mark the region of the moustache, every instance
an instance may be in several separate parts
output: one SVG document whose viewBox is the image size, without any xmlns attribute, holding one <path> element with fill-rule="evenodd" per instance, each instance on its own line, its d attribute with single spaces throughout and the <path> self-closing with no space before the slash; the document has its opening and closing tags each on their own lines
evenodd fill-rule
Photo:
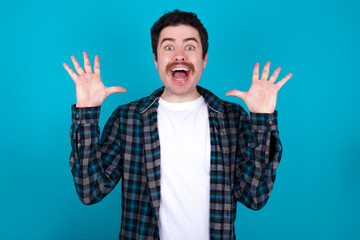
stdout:
<svg viewBox="0 0 360 240">
<path fill-rule="evenodd" d="M 194 73 L 195 69 L 194 65 L 190 63 L 186 62 L 173 62 L 169 63 L 166 67 L 166 72 L 172 71 L 170 70 L 176 65 L 184 65 L 188 67 L 191 71 L 191 73 Z"/>
</svg>

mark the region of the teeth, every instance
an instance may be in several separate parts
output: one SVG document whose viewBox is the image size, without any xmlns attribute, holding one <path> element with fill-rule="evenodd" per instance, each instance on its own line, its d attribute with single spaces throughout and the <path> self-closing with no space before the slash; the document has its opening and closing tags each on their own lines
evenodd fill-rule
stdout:
<svg viewBox="0 0 360 240">
<path fill-rule="evenodd" d="M 172 69 L 173 73 L 175 71 L 187 71 L 185 72 L 189 71 L 189 69 L 183 68 L 176 68 Z"/>
</svg>

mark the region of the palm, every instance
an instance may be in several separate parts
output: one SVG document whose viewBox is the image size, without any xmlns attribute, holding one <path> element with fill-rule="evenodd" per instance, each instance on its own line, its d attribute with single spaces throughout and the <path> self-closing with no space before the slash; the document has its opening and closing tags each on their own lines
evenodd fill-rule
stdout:
<svg viewBox="0 0 360 240">
<path fill-rule="evenodd" d="M 280 71 L 280 67 L 277 68 L 268 81 L 270 62 L 266 62 L 265 66 L 260 80 L 259 77 L 259 63 L 255 64 L 253 75 L 252 84 L 248 92 L 243 92 L 236 90 L 229 91 L 226 96 L 235 96 L 240 98 L 244 100 L 248 108 L 251 112 L 258 113 L 273 113 L 276 106 L 277 94 L 280 88 L 289 80 L 292 75 L 291 73 L 286 76 L 276 84 L 275 83 L 276 80 Z"/>
<path fill-rule="evenodd" d="M 80 103 L 84 102 L 88 102 L 88 105 L 95 106 L 100 106 L 107 96 L 106 93 L 106 88 L 104 84 L 102 82 L 100 76 L 93 73 L 86 73 L 84 74 L 79 76 L 77 80 L 76 87 L 76 92 L 77 102 Z"/>
<path fill-rule="evenodd" d="M 68 72 L 71 77 L 74 81 L 76 85 L 76 94 L 77 100 L 76 107 L 86 107 L 99 106 L 102 104 L 106 97 L 113 93 L 120 92 L 127 92 L 124 88 L 118 86 L 114 87 L 107 87 L 102 83 L 100 75 L 100 65 L 99 58 L 96 54 L 95 59 L 94 68 L 94 72 L 92 71 L 90 63 L 88 56 L 86 52 L 84 52 L 84 71 L 81 67 L 74 56 L 71 57 L 77 73 L 78 74 L 74 73 L 66 63 L 63 64 L 65 68 Z"/>
</svg>

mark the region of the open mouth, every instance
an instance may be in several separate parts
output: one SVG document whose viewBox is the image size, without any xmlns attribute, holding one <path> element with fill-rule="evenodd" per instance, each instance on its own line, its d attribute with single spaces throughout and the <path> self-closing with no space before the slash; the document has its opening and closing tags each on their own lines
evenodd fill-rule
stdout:
<svg viewBox="0 0 360 240">
<path fill-rule="evenodd" d="M 174 80 L 177 81 L 185 81 L 187 78 L 190 72 L 190 69 L 186 67 L 182 66 L 175 66 L 172 70 L 171 68 L 172 75 Z"/>
<path fill-rule="evenodd" d="M 168 64 L 166 68 L 167 71 L 171 74 L 173 81 L 175 81 L 177 83 L 182 84 L 186 82 L 189 78 L 195 71 L 194 65 L 192 63 L 184 62 L 173 62 L 169 64 Z"/>
</svg>

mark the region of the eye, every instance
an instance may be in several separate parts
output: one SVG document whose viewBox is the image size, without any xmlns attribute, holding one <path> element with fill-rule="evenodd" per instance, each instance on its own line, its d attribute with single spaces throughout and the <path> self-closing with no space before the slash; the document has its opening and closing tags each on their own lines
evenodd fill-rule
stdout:
<svg viewBox="0 0 360 240">
<path fill-rule="evenodd" d="M 185 49 L 191 51 L 195 49 L 195 47 L 191 45 L 188 46 L 187 45 Z"/>
<path fill-rule="evenodd" d="M 166 51 L 170 51 L 174 49 L 173 46 L 165 46 L 165 48 L 164 48 Z"/>
</svg>

